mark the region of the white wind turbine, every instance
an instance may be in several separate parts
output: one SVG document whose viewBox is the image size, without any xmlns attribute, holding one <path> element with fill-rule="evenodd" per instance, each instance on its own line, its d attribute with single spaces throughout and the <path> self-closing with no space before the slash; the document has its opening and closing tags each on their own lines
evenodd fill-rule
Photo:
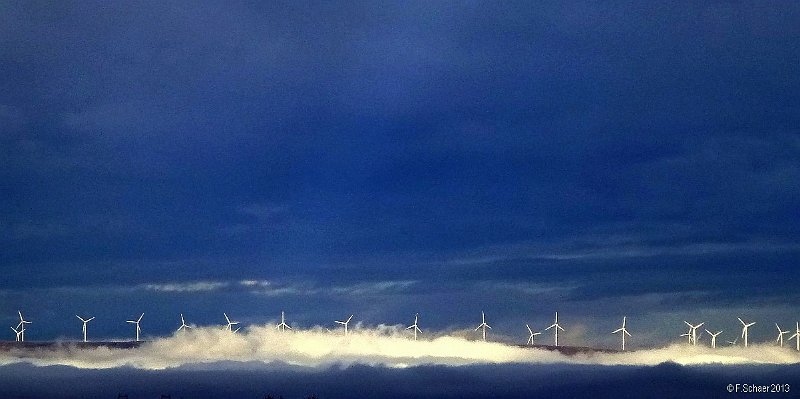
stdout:
<svg viewBox="0 0 800 399">
<path fill-rule="evenodd" d="M 555 312 L 555 319 L 553 324 L 545 329 L 545 331 L 554 328 L 555 346 L 558 346 L 558 330 L 564 331 L 564 329 L 559 325 L 558 320 L 558 312 Z"/>
<path fill-rule="evenodd" d="M 140 325 L 140 321 L 142 320 L 144 313 L 142 313 L 139 318 L 135 321 L 131 320 L 125 321 L 136 325 L 136 342 L 140 341 L 139 340 L 141 330 Z"/>
<path fill-rule="evenodd" d="M 415 318 L 414 323 L 406 328 L 407 329 L 413 329 L 414 333 L 414 339 L 416 342 L 417 338 L 417 334 L 422 332 L 422 331 L 418 326 L 418 314 L 419 313 L 415 314 Z"/>
<path fill-rule="evenodd" d="M 285 316 L 284 311 L 281 311 L 281 322 L 278 324 L 277 324 L 276 328 L 282 330 L 280 331 L 284 331 L 288 328 L 290 331 L 291 329 L 291 327 L 287 324 L 285 322 Z"/>
<path fill-rule="evenodd" d="M 20 329 L 14 327 L 10 327 L 16 334 L 16 342 L 20 342 L 21 340 L 21 336 L 24 331 L 24 327 Z"/>
<path fill-rule="evenodd" d="M 689 323 L 686 321 L 683 322 L 689 327 L 689 331 L 687 333 L 689 337 L 689 343 L 693 345 L 697 345 L 697 329 L 705 324 L 702 322 L 697 325 L 693 325 Z"/>
<path fill-rule="evenodd" d="M 721 330 L 715 333 L 711 333 L 710 331 L 706 329 L 705 331 L 711 336 L 711 344 L 712 348 L 716 348 L 716 337 L 724 331 Z"/>
<path fill-rule="evenodd" d="M 796 330 L 795 334 L 789 337 L 789 340 L 794 339 L 796 340 L 796 350 L 800 352 L 800 323 L 796 323 Z"/>
<path fill-rule="evenodd" d="M 483 341 L 486 341 L 486 330 L 487 328 L 491 329 L 492 327 L 488 325 L 485 321 L 485 314 L 482 310 L 482 323 L 478 326 L 475 329 L 475 331 L 482 329 L 482 335 Z"/>
<path fill-rule="evenodd" d="M 783 337 L 785 334 L 789 334 L 790 332 L 789 330 L 783 331 L 781 329 L 777 323 L 775 323 L 776 327 L 778 331 L 778 336 L 776 340 L 776 342 L 779 342 L 780 346 L 783 347 Z"/>
<path fill-rule="evenodd" d="M 622 341 L 622 351 L 626 350 L 625 349 L 625 335 L 631 336 L 631 334 L 627 331 L 626 326 L 626 316 L 624 316 L 623 319 L 622 327 L 612 332 L 612 334 L 621 333 Z"/>
<path fill-rule="evenodd" d="M 744 340 L 744 346 L 748 348 L 748 328 L 757 323 L 754 322 L 750 323 L 745 323 L 742 319 L 737 317 L 738 321 L 739 320 L 743 327 L 742 332 L 742 336 Z"/>
<path fill-rule="evenodd" d="M 351 320 L 353 316 L 354 315 L 350 315 L 350 317 L 345 321 L 341 321 L 335 320 L 335 322 L 344 326 L 344 333 L 346 337 L 348 333 L 348 325 Z"/>
<path fill-rule="evenodd" d="M 180 316 L 181 320 L 181 324 L 177 330 L 175 331 L 177 332 L 184 331 L 184 334 L 188 329 L 192 328 L 191 326 L 186 324 L 185 321 L 183 314 L 181 312 Z"/>
<path fill-rule="evenodd" d="M 225 318 L 227 322 L 227 325 L 223 328 L 226 330 L 230 332 L 235 333 L 239 331 L 241 327 L 236 328 L 238 329 L 233 330 L 232 328 L 235 324 L 236 325 L 240 323 L 237 321 L 231 321 L 229 317 L 228 317 L 226 313 L 223 313 Z"/>
<path fill-rule="evenodd" d="M 529 332 L 529 337 L 527 342 L 525 343 L 528 345 L 533 345 L 535 338 L 536 335 L 540 335 L 542 333 L 540 332 L 534 332 L 527 323 L 526 326 Z"/>
<path fill-rule="evenodd" d="M 737 337 L 732 341 L 726 341 L 729 345 L 734 346 L 736 345 L 739 337 Z"/>
<path fill-rule="evenodd" d="M 84 319 L 80 316 L 76 315 L 77 318 L 81 320 L 83 324 L 82 328 L 83 338 L 83 342 L 87 342 L 87 326 L 88 322 L 92 321 L 96 317 L 92 317 L 88 319 Z"/>
<path fill-rule="evenodd" d="M 21 313 L 22 312 L 18 310 L 19 317 L 20 321 L 17 326 L 17 329 L 21 331 L 20 340 L 22 342 L 24 342 L 25 335 L 24 334 L 25 330 L 26 330 L 24 325 L 27 324 L 32 324 L 32 322 L 25 320 L 24 319 Z"/>
<path fill-rule="evenodd" d="M 691 333 L 689 332 L 685 333 L 680 335 L 681 337 L 686 336 L 688 337 L 688 343 L 691 344 L 692 342 L 692 340 Z M 690 329 L 689 331 L 691 331 Z"/>
</svg>

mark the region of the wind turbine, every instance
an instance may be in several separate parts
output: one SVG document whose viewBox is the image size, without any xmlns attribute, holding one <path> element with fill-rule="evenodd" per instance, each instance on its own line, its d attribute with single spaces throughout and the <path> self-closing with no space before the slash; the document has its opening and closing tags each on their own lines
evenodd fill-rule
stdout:
<svg viewBox="0 0 800 399">
<path fill-rule="evenodd" d="M 16 328 L 14 327 L 10 327 L 16 334 L 16 342 L 20 342 L 21 340 L 21 335 L 22 335 L 24 331 L 24 327 L 21 329 Z"/>
<path fill-rule="evenodd" d="M 704 325 L 704 322 L 701 322 L 701 323 L 697 325 L 693 325 L 689 323 L 686 321 L 683 322 L 689 327 L 689 331 L 687 333 L 689 336 L 689 343 L 693 345 L 696 345 L 697 341 L 697 329 L 703 325 Z"/>
<path fill-rule="evenodd" d="M 777 323 L 775 324 L 779 334 L 776 340 L 776 342 L 779 342 L 781 347 L 783 347 L 783 338 L 784 334 L 787 334 L 791 332 L 789 330 L 783 331 L 781 329 Z"/>
<path fill-rule="evenodd" d="M 553 324 L 545 329 L 545 331 L 555 327 L 554 331 L 555 341 L 555 346 L 558 346 L 558 330 L 564 331 L 564 330 L 558 323 L 558 312 L 555 312 L 555 320 Z"/>
<path fill-rule="evenodd" d="M 139 340 L 141 330 L 140 326 L 140 322 L 142 319 L 144 315 L 144 313 L 142 313 L 139 318 L 135 321 L 131 320 L 125 321 L 136 325 L 136 342 L 140 341 Z"/>
<path fill-rule="evenodd" d="M 622 351 L 626 350 L 625 349 L 625 335 L 631 336 L 631 335 L 627 330 L 625 326 L 626 324 L 626 316 L 624 316 L 623 319 L 622 327 L 612 332 L 612 334 L 621 333 L 622 341 Z"/>
<path fill-rule="evenodd" d="M 336 321 L 335 319 L 335 323 L 341 324 L 344 325 L 344 331 L 346 337 L 348 333 L 348 325 L 351 320 L 353 316 L 354 315 L 350 315 L 350 317 L 345 321 Z"/>
<path fill-rule="evenodd" d="M 291 327 L 285 323 L 285 316 L 283 310 L 281 313 L 281 322 L 278 324 L 277 324 L 276 328 L 281 330 L 284 331 L 288 328 L 290 331 L 291 329 Z"/>
<path fill-rule="evenodd" d="M 530 334 L 527 342 L 526 343 L 526 344 L 531 345 L 533 345 L 535 338 L 536 335 L 540 335 L 542 333 L 540 332 L 534 332 L 527 323 L 526 326 Z"/>
<path fill-rule="evenodd" d="M 737 344 L 738 338 L 737 336 L 733 341 L 726 341 L 729 345 L 734 346 Z"/>
<path fill-rule="evenodd" d="M 711 344 L 712 348 L 716 348 L 716 337 L 724 331 L 721 330 L 715 333 L 711 333 L 710 331 L 706 329 L 705 331 L 711 336 Z"/>
<path fill-rule="evenodd" d="M 181 312 L 180 316 L 181 320 L 181 326 L 175 331 L 178 332 L 182 330 L 183 330 L 185 334 L 186 330 L 192 328 L 191 326 L 186 324 L 185 321 L 183 314 Z"/>
<path fill-rule="evenodd" d="M 742 333 L 742 335 L 741 335 L 744 339 L 744 346 L 747 347 L 748 345 L 748 331 L 749 327 L 757 323 L 754 322 L 750 323 L 745 323 L 742 319 L 737 317 L 737 318 L 743 326 Z"/>
<path fill-rule="evenodd" d="M 225 312 L 223 313 L 227 323 L 226 327 L 223 328 L 227 330 L 228 331 L 234 333 L 238 332 L 241 327 L 240 327 L 233 331 L 232 326 L 240 323 L 237 321 L 232 322 Z"/>
<path fill-rule="evenodd" d="M 81 320 L 83 324 L 82 328 L 83 336 L 83 342 L 87 342 L 87 326 L 88 322 L 92 321 L 96 317 L 92 317 L 88 319 L 84 319 L 80 316 L 76 315 L 77 318 Z"/>
<path fill-rule="evenodd" d="M 26 329 L 25 329 L 24 325 L 27 324 L 32 324 L 32 322 L 25 320 L 24 319 L 21 313 L 22 312 L 18 310 L 19 317 L 20 321 L 17 326 L 17 329 L 19 329 L 21 333 L 20 337 L 20 341 L 24 343 L 24 333 Z"/>
<path fill-rule="evenodd" d="M 796 350 L 800 352 L 800 323 L 796 323 L 796 330 L 795 334 L 789 337 L 789 340 L 794 339 L 796 339 Z"/>
<path fill-rule="evenodd" d="M 688 337 L 688 343 L 691 344 L 692 342 L 692 338 L 690 332 L 688 332 L 680 335 L 681 337 L 686 336 Z M 689 331 L 691 331 L 690 329 Z"/>
<path fill-rule="evenodd" d="M 483 341 L 486 341 L 486 330 L 487 328 L 491 329 L 492 327 L 488 325 L 485 321 L 485 314 L 482 310 L 482 323 L 478 326 L 475 329 L 476 332 L 478 329 L 482 329 L 482 335 Z"/>
<path fill-rule="evenodd" d="M 407 329 L 413 329 L 414 333 L 414 339 L 416 342 L 417 338 L 417 334 L 422 332 L 422 331 L 418 326 L 418 314 L 419 313 L 415 314 L 415 318 L 414 323 L 406 328 Z"/>
</svg>

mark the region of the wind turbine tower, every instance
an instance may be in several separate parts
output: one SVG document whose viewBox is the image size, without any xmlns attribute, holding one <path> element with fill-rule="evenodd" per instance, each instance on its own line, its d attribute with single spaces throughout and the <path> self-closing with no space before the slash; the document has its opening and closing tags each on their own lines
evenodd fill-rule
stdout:
<svg viewBox="0 0 800 399">
<path fill-rule="evenodd" d="M 491 329 L 492 327 L 488 325 L 485 321 L 485 314 L 482 310 L 482 323 L 478 326 L 475 329 L 475 331 L 482 329 L 482 336 L 484 343 L 486 340 L 486 330 L 487 328 Z"/>
<path fill-rule="evenodd" d="M 139 318 L 135 321 L 131 320 L 125 321 L 136 325 L 136 342 L 138 342 L 140 337 L 141 328 L 140 327 L 140 321 L 142 320 L 144 313 L 142 313 Z"/>
<path fill-rule="evenodd" d="M 416 342 L 417 338 L 417 334 L 422 332 L 422 331 L 418 326 L 418 314 L 419 313 L 415 314 L 415 318 L 414 323 L 406 328 L 407 329 L 413 329 L 414 333 L 414 339 Z"/>
<path fill-rule="evenodd" d="M 784 334 L 789 334 L 790 332 L 789 330 L 783 331 L 781 329 L 777 323 L 775 324 L 778 331 L 778 336 L 776 340 L 776 342 L 779 342 L 780 346 L 783 347 L 784 340 L 783 339 Z"/>
<path fill-rule="evenodd" d="M 750 323 L 745 323 L 741 318 L 737 318 L 743 326 L 742 331 L 742 335 L 741 335 L 744 340 L 744 346 L 748 348 L 748 328 L 757 323 L 754 322 Z"/>
<path fill-rule="evenodd" d="M 706 329 L 705 331 L 711 336 L 711 344 L 712 348 L 716 348 L 716 337 L 724 331 L 721 330 L 715 333 L 711 333 L 710 331 Z"/>
<path fill-rule="evenodd" d="M 228 317 L 226 313 L 223 313 L 225 318 L 227 322 L 227 325 L 223 328 L 232 333 L 234 333 L 238 332 L 241 327 L 240 327 L 235 330 L 232 329 L 233 326 L 239 324 L 239 322 L 237 321 L 231 321 L 229 317 Z"/>
<path fill-rule="evenodd" d="M 625 335 L 630 336 L 632 335 L 627 331 L 626 326 L 626 316 L 624 316 L 623 319 L 622 327 L 612 332 L 612 334 L 621 333 L 622 341 L 622 351 L 626 350 L 625 349 Z"/>
<path fill-rule="evenodd" d="M 540 335 L 542 333 L 540 332 L 534 332 L 527 323 L 526 326 L 529 332 L 529 337 L 527 342 L 525 343 L 528 345 L 533 345 L 535 338 L 536 335 Z"/>
<path fill-rule="evenodd" d="M 697 345 L 697 329 L 705 324 L 702 322 L 697 325 L 693 325 L 689 323 L 686 321 L 683 322 L 689 327 L 689 331 L 687 333 L 689 337 L 689 343 L 693 345 Z"/>
<path fill-rule="evenodd" d="M 21 340 L 21 336 L 24 331 L 24 327 L 23 329 L 19 329 L 14 327 L 10 327 L 16 334 L 16 339 L 15 337 L 16 342 L 20 342 Z"/>
<path fill-rule="evenodd" d="M 558 312 L 555 312 L 555 319 L 553 324 L 545 329 L 545 331 L 554 328 L 555 346 L 558 346 L 558 330 L 564 331 L 564 329 L 559 325 L 558 320 Z"/>
<path fill-rule="evenodd" d="M 290 331 L 291 329 L 291 327 L 289 325 L 285 323 L 285 315 L 283 310 L 281 313 L 281 322 L 278 324 L 277 324 L 276 328 L 282 330 L 280 331 L 284 331 L 288 328 Z"/>
<path fill-rule="evenodd" d="M 350 317 L 345 321 L 341 321 L 335 320 L 335 322 L 344 326 L 344 335 L 347 336 L 348 334 L 348 325 L 351 320 L 353 316 L 354 315 L 350 315 Z"/>
<path fill-rule="evenodd" d="M 796 340 L 796 350 L 800 352 L 800 323 L 796 323 L 796 330 L 795 334 L 789 337 L 789 340 L 794 339 Z"/>
<path fill-rule="evenodd" d="M 24 319 L 21 313 L 22 312 L 18 310 L 19 317 L 20 321 L 17 326 L 17 330 L 20 330 L 21 333 L 20 338 L 20 342 L 24 342 L 25 334 L 24 336 L 25 328 L 25 324 L 32 324 L 32 322 L 25 320 Z"/>
<path fill-rule="evenodd" d="M 88 319 L 84 319 L 80 316 L 76 315 L 77 318 L 81 320 L 83 324 L 82 327 L 83 338 L 83 342 L 87 342 L 87 326 L 88 322 L 92 321 L 96 317 L 92 317 Z"/>
<path fill-rule="evenodd" d="M 184 331 L 184 333 L 189 329 L 192 327 L 188 325 L 185 322 L 185 320 L 183 315 L 181 312 L 180 316 L 181 320 L 181 324 L 177 330 L 176 332 Z"/>
</svg>

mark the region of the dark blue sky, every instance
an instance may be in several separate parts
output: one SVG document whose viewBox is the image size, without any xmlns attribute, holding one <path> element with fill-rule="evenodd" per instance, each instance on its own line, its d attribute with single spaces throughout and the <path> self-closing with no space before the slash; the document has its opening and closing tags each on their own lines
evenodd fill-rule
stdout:
<svg viewBox="0 0 800 399">
<path fill-rule="evenodd" d="M 59 336 L 74 325 L 74 312 L 98 314 L 109 322 L 100 332 L 111 337 L 127 326 L 116 322 L 148 310 L 152 331 L 169 332 L 179 311 L 192 308 L 197 322 L 218 323 L 225 308 L 252 322 L 262 322 L 288 306 L 302 325 L 327 323 L 341 313 L 357 312 L 365 323 L 401 323 L 420 310 L 437 329 L 476 324 L 479 311 L 489 310 L 512 337 L 526 320 L 543 324 L 559 309 L 575 323 L 604 331 L 624 313 L 640 318 L 640 334 L 666 337 L 679 335 L 683 318 L 702 318 L 733 325 L 736 315 L 788 325 L 798 317 L 800 229 L 800 8 L 796 2 L 567 2 L 409 3 L 188 2 L 117 4 L 83 1 L 5 3 L 0 11 L 0 263 L 0 320 L 11 324 L 19 307 L 40 321 L 41 337 Z"/>
</svg>

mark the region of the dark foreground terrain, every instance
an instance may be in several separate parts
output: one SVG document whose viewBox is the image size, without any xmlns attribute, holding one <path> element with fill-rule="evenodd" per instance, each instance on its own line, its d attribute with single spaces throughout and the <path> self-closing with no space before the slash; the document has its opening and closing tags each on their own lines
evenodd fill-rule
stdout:
<svg viewBox="0 0 800 399">
<path fill-rule="evenodd" d="M 800 369 L 796 366 L 718 366 L 686 367 L 668 363 L 652 367 L 571 365 L 567 364 L 513 364 L 452 367 L 442 366 L 421 366 L 400 369 L 360 365 L 346 367 L 300 368 L 277 364 L 249 363 L 218 363 L 155 371 L 126 368 L 95 370 L 60 366 L 40 367 L 24 364 L 0 366 L 0 398 L 117 398 L 118 393 L 127 394 L 130 399 L 147 398 L 160 399 L 162 394 L 175 398 L 243 398 L 262 399 L 271 394 L 276 398 L 304 398 L 314 395 L 319 398 L 524 398 L 542 397 L 563 398 L 698 398 L 737 397 L 748 398 L 759 397 L 782 398 L 796 397 L 800 387 Z M 790 393 L 750 394 L 728 393 L 728 384 L 789 384 Z"/>
</svg>

